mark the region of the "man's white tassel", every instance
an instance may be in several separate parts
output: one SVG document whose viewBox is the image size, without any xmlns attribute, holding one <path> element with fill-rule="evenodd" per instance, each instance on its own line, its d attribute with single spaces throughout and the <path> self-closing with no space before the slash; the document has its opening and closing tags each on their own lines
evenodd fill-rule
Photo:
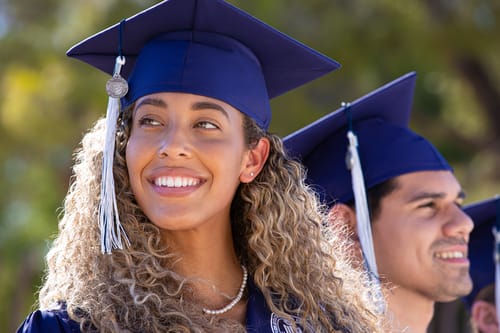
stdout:
<svg viewBox="0 0 500 333">
<path fill-rule="evenodd" d="M 358 144 L 357 136 L 349 128 L 347 136 L 349 142 L 346 160 L 347 167 L 351 172 L 352 185 L 355 203 L 357 226 L 357 231 L 364 260 L 365 265 L 370 277 L 375 284 L 376 291 L 375 296 L 377 309 L 382 314 L 385 310 L 385 306 L 379 278 L 374 250 L 369 212 L 363 174 L 360 160 L 357 148 Z M 347 108 L 350 106 L 347 104 L 342 104 Z"/>
<path fill-rule="evenodd" d="M 125 63 L 125 58 L 119 55 L 116 59 L 113 77 L 107 82 L 106 87 L 109 97 L 106 118 L 106 129 L 102 163 L 101 194 L 99 208 L 99 224 L 101 235 L 101 249 L 102 253 L 110 254 L 113 249 L 123 249 L 123 238 L 129 244 L 127 236 L 120 222 L 115 190 L 113 170 L 115 147 L 115 142 L 117 121 L 120 110 L 120 98 L 126 95 L 128 88 L 128 84 L 120 75 L 121 68 Z"/>
<path fill-rule="evenodd" d="M 363 175 L 357 148 L 358 144 L 357 137 L 352 131 L 348 131 L 347 136 L 349 141 L 348 152 L 349 164 L 351 173 L 353 190 L 355 202 L 358 235 L 368 270 L 376 276 L 378 276 L 376 262 L 373 245 L 370 220 Z"/>
</svg>

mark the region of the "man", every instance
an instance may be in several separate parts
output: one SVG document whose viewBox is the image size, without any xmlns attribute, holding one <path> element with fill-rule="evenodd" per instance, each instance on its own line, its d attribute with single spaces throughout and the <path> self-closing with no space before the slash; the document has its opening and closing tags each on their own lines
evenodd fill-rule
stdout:
<svg viewBox="0 0 500 333">
<path fill-rule="evenodd" d="M 469 293 L 472 287 L 467 256 L 467 241 L 473 226 L 471 219 L 462 211 L 461 206 L 464 194 L 449 165 L 430 142 L 408 129 L 408 125 L 416 74 L 410 73 L 349 104 L 285 138 L 285 145 L 292 155 L 297 156 L 308 170 L 308 181 L 316 187 L 322 201 L 330 207 L 332 216 L 345 221 L 355 230 L 354 241 L 358 243 L 361 250 L 359 256 L 376 282 L 381 282 L 385 303 L 380 309 L 388 316 L 392 329 L 408 332 L 425 332 L 433 314 L 434 303 L 454 300 Z"/>
<path fill-rule="evenodd" d="M 500 253 L 499 242 L 495 240 L 494 232 L 500 231 L 500 196 L 495 197 L 466 206 L 463 210 L 473 219 L 475 227 L 470 236 L 469 251 L 469 256 L 471 263 L 471 274 L 474 284 L 474 289 L 468 296 L 464 298 L 465 303 L 470 311 L 470 319 L 473 332 L 478 333 L 499 333 L 499 327 L 497 310 L 495 304 L 500 300 L 496 300 L 495 289 L 495 276 L 498 281 L 500 276 L 496 276 L 495 269 L 499 262 L 495 257 L 499 258 Z"/>
</svg>

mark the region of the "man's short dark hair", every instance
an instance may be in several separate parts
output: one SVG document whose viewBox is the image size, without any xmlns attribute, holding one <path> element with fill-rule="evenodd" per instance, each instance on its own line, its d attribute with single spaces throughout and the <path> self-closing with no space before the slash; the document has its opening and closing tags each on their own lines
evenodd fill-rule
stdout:
<svg viewBox="0 0 500 333">
<path fill-rule="evenodd" d="M 390 179 L 385 181 L 381 183 L 376 185 L 368 190 L 367 193 L 368 207 L 370 215 L 370 220 L 372 221 L 377 218 L 380 211 L 380 203 L 383 198 L 391 193 L 397 188 L 399 184 L 395 178 Z M 354 200 L 352 200 L 347 203 L 350 207 L 354 207 Z"/>
</svg>

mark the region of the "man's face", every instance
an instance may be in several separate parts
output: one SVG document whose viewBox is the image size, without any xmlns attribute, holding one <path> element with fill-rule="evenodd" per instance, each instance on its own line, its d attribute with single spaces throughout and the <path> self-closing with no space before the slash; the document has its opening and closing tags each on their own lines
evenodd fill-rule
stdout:
<svg viewBox="0 0 500 333">
<path fill-rule="evenodd" d="M 452 173 L 448 171 L 425 171 L 411 173 L 396 177 L 397 188 L 381 200 L 379 214 L 372 222 L 372 229 L 378 272 L 382 279 L 390 281 L 391 285 L 410 293 L 415 293 L 434 301 L 450 301 L 469 293 L 473 287 L 469 272 L 469 262 L 467 258 L 467 243 L 474 223 L 461 209 L 463 194 L 461 187 Z"/>
</svg>

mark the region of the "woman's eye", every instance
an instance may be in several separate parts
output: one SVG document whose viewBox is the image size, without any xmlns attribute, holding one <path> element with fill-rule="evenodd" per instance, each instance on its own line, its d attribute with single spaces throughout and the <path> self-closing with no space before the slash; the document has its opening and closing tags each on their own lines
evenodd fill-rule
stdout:
<svg viewBox="0 0 500 333">
<path fill-rule="evenodd" d="M 161 124 L 160 122 L 154 119 L 148 117 L 144 117 L 139 120 L 139 125 L 142 126 L 160 126 Z"/>
<path fill-rule="evenodd" d="M 218 129 L 219 127 L 213 123 L 208 121 L 200 121 L 194 126 L 198 128 L 211 129 Z"/>
</svg>

